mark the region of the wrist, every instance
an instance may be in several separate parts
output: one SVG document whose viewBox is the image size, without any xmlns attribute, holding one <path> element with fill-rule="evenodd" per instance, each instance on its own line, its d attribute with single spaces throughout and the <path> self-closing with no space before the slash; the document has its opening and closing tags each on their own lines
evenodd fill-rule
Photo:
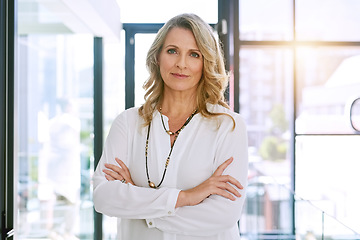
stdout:
<svg viewBox="0 0 360 240">
<path fill-rule="evenodd" d="M 182 207 L 187 205 L 186 202 L 186 192 L 182 190 L 182 191 L 179 192 L 176 205 L 175 208 L 177 208 Z"/>
</svg>

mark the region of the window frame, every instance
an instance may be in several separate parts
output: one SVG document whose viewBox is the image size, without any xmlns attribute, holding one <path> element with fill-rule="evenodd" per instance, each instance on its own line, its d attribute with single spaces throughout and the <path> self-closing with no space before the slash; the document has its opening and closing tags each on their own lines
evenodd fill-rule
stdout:
<svg viewBox="0 0 360 240">
<path fill-rule="evenodd" d="M 16 5 L 15 1 L 4 0 L 0 0 L 0 57 L 0 87 L 1 91 L 0 106 L 0 112 L 1 116 L 0 123 L 0 145 L 2 146 L 0 152 L 0 174 L 1 178 L 0 193 L 0 225 L 1 239 L 4 239 L 12 237 L 14 233 L 13 229 L 14 219 L 14 195 L 15 191 L 14 178 L 14 142 L 14 88 L 15 50 Z"/>
</svg>

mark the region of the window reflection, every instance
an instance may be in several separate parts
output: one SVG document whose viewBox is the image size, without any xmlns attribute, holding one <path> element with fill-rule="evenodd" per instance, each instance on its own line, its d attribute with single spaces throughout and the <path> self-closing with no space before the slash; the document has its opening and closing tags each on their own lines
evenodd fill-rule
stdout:
<svg viewBox="0 0 360 240">
<path fill-rule="evenodd" d="M 93 126 L 93 109 L 92 99 L 93 93 L 92 68 L 93 64 L 92 53 L 93 38 L 89 35 L 38 35 L 34 34 L 19 37 L 19 56 L 17 100 L 18 132 L 18 177 L 18 219 L 17 234 L 19 239 L 35 238 L 70 239 L 74 237 L 93 236 L 91 192 L 90 180 L 93 167 L 93 142 L 92 138 Z"/>
<path fill-rule="evenodd" d="M 298 63 L 297 85 L 298 93 L 298 110 L 296 124 L 296 132 L 299 134 L 313 134 L 317 133 L 336 134 L 355 133 L 351 125 L 349 109 L 349 105 L 355 98 L 360 97 L 360 71 L 358 66 L 360 66 L 360 48 L 354 47 L 350 47 L 326 48 L 328 47 L 314 48 L 298 48 Z"/>
<path fill-rule="evenodd" d="M 103 116 L 104 124 L 104 134 L 103 140 L 105 141 L 113 121 L 119 113 L 121 113 L 125 108 L 125 65 L 124 61 L 125 47 L 125 32 L 121 31 L 121 38 L 120 42 L 109 41 L 105 39 L 104 44 L 104 62 L 103 91 L 104 93 L 103 98 L 104 104 L 103 103 L 104 118 Z M 117 233 L 117 218 L 104 215 L 102 215 L 103 223 L 102 228 L 104 239 L 116 239 Z"/>
<path fill-rule="evenodd" d="M 261 48 L 243 47 L 240 51 L 240 112 L 247 122 L 249 145 L 249 157 L 250 167 L 246 206 L 240 224 L 241 233 L 251 239 L 258 234 L 291 234 L 291 210 L 290 173 L 291 166 L 290 147 L 290 122 L 292 111 L 292 78 L 291 74 L 292 64 L 292 55 L 290 49 L 265 47 Z"/>
<path fill-rule="evenodd" d="M 296 162 L 296 190 L 298 195 L 305 200 L 296 203 L 299 234 L 305 235 L 308 230 L 318 236 L 322 234 L 319 215 L 323 210 L 331 220 L 326 224 L 325 235 L 354 235 L 354 230 L 360 232 L 358 225 L 360 209 L 357 203 L 360 199 L 360 195 L 353 191 L 355 187 L 354 183 L 359 182 L 358 174 L 353 170 L 359 168 L 357 147 L 360 143 L 356 131 L 351 127 L 350 106 L 356 98 L 360 97 L 360 72 L 358 67 L 360 63 L 360 47 L 338 47 L 334 48 L 324 47 L 306 47 L 297 49 L 298 62 L 297 87 L 298 91 L 297 98 L 298 111 L 296 121 Z M 358 120 L 355 106 L 353 120 Z"/>
<path fill-rule="evenodd" d="M 46 125 L 39 126 L 39 130 L 44 131 L 46 136 L 39 152 L 38 167 L 38 198 L 41 205 L 46 206 L 44 210 L 44 219 L 46 223 L 46 228 L 50 231 L 49 235 L 59 234 L 67 238 L 74 236 L 75 224 L 79 213 L 81 176 L 79 175 L 81 169 L 80 148 L 80 120 L 77 115 L 74 104 L 70 99 L 61 99 L 58 101 L 59 111 L 54 117 L 50 119 Z M 63 209 L 62 221 L 56 222 L 55 220 L 59 206 Z"/>
</svg>

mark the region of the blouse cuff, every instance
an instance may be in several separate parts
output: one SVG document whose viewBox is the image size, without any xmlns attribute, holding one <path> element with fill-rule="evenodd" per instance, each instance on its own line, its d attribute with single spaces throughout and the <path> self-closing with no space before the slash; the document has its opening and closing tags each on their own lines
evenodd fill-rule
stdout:
<svg viewBox="0 0 360 240">
<path fill-rule="evenodd" d="M 181 190 L 177 189 L 168 189 L 169 193 L 169 194 L 166 205 L 164 209 L 164 217 L 173 216 L 174 216 L 176 212 L 176 208 L 175 207 L 177 202 L 178 196 Z M 156 227 L 156 223 L 155 219 L 151 218 L 153 219 L 146 219 L 147 226 L 150 228 L 152 228 Z"/>
</svg>

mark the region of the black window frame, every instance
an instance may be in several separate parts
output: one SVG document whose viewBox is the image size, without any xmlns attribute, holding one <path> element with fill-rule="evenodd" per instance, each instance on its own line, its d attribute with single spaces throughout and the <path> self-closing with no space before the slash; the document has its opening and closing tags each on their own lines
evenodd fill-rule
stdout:
<svg viewBox="0 0 360 240">
<path fill-rule="evenodd" d="M 16 5 L 15 1 L 7 0 L 0 0 L 0 90 L 0 116 L 0 147 L 0 200 L 0 224 L 1 240 L 12 239 L 14 233 L 13 228 L 14 218 L 13 214 L 14 208 L 14 177 L 13 179 L 14 168 L 14 92 L 15 42 L 16 10 Z"/>
</svg>

